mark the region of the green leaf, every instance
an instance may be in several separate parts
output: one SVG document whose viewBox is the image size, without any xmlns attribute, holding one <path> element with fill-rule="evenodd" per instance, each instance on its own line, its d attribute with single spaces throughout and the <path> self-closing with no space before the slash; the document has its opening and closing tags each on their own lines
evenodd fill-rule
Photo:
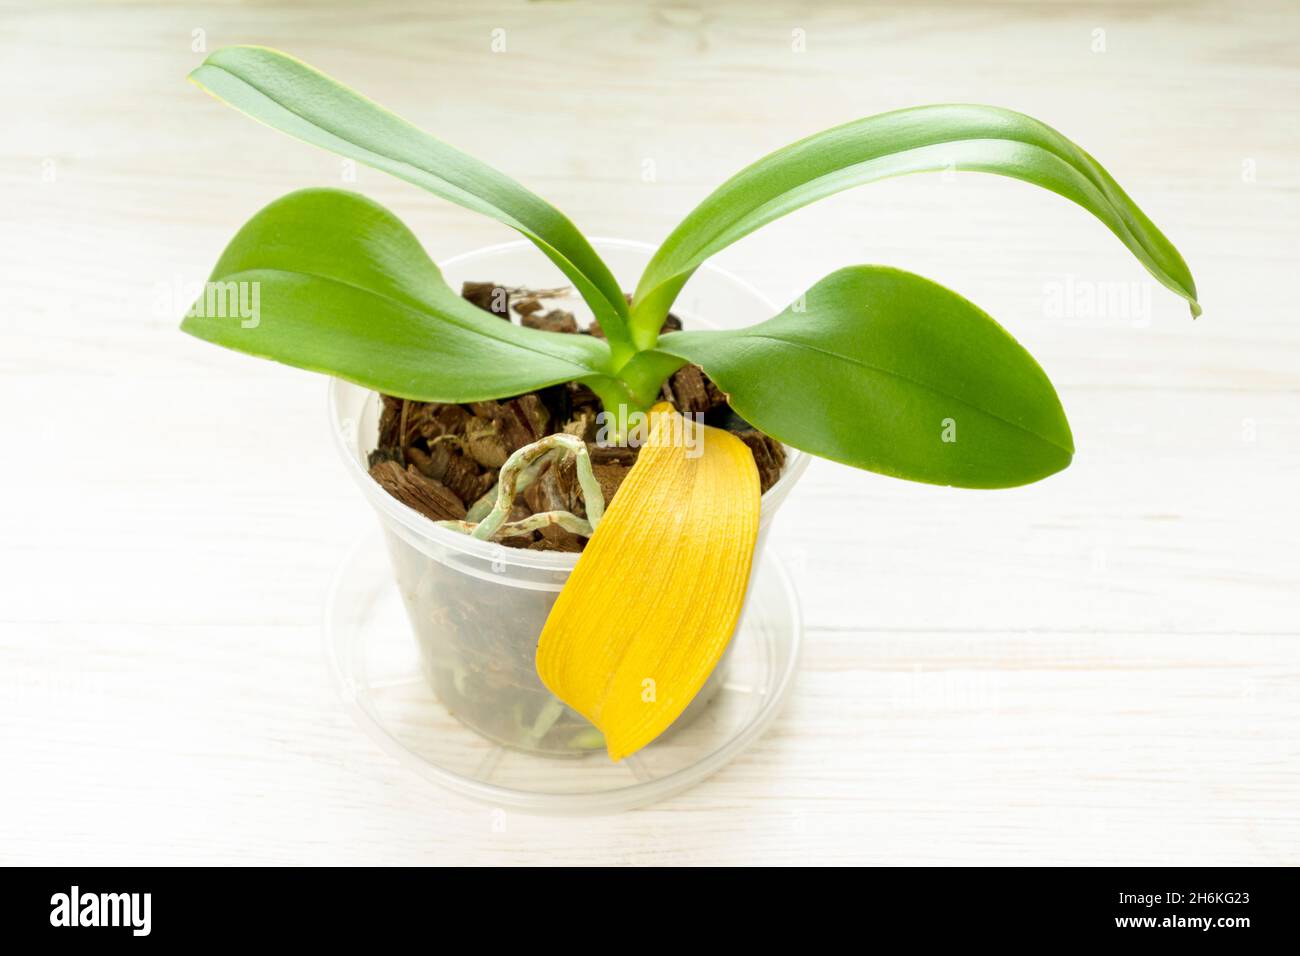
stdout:
<svg viewBox="0 0 1300 956">
<path fill-rule="evenodd" d="M 539 247 L 568 277 L 589 304 L 614 349 L 630 352 L 626 301 L 619 284 L 585 238 L 562 213 L 506 175 L 444 143 L 304 63 L 281 52 L 256 46 L 233 46 L 216 51 L 189 75 L 191 80 L 221 100 L 268 125 L 310 143 L 390 173 L 450 201 L 493 218 L 519 231 Z"/>
<path fill-rule="evenodd" d="M 355 193 L 311 188 L 290 194 L 266 206 L 242 227 L 220 257 L 203 296 L 182 323 L 183 330 L 202 339 L 246 353 L 329 374 L 390 394 L 420 401 L 463 402 L 505 397 L 573 379 L 601 382 L 611 359 L 608 347 L 595 337 L 544 332 L 519 326 L 472 306 L 448 287 L 414 235 L 385 208 Z"/>
<path fill-rule="evenodd" d="M 673 230 L 646 268 L 634 297 L 632 335 L 643 348 L 652 345 L 662 319 L 691 274 L 705 259 L 762 226 L 790 212 L 849 187 L 916 172 L 956 169 L 995 173 L 1038 185 L 1070 199 L 1100 219 L 1160 282 L 1188 300 L 1194 316 L 1200 314 L 1193 277 L 1178 251 L 1095 160 L 1071 141 L 1043 123 L 1013 111 L 978 105 L 936 105 L 908 109 L 869 117 L 816 134 L 764 157 L 716 189 Z"/>
<path fill-rule="evenodd" d="M 914 274 L 879 266 L 852 266 L 829 275 L 777 317 L 743 330 L 669 333 L 661 337 L 656 353 L 699 364 L 728 396 L 732 408 L 761 431 L 805 452 L 896 477 L 923 482 L 981 488 L 1009 487 L 1035 481 L 1066 467 L 1074 453 L 1071 433 L 1057 395 L 1041 367 L 1003 328 L 973 304 L 946 288 Z"/>
</svg>

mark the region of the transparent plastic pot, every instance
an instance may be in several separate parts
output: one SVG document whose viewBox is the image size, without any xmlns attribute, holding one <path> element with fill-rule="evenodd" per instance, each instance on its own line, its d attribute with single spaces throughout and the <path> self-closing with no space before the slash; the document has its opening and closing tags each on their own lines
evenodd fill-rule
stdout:
<svg viewBox="0 0 1300 956">
<path fill-rule="evenodd" d="M 393 571 L 413 629 L 424 677 L 442 704 L 465 725 L 498 744 L 535 754 L 559 757 L 580 756 L 604 749 L 600 733 L 580 715 L 557 700 L 539 680 L 533 663 L 537 640 L 556 597 L 576 563 L 577 554 L 529 551 L 477 540 L 442 527 L 388 495 L 367 473 L 367 455 L 376 447 L 380 406 L 378 395 L 355 385 L 334 379 L 329 392 L 330 419 L 337 446 L 350 473 L 379 516 Z M 743 327 L 771 316 L 778 310 L 745 281 L 707 264 L 696 273 L 673 308 L 687 328 Z M 490 281 L 509 287 L 548 289 L 567 285 L 563 275 L 525 240 L 488 247 L 450 259 L 440 265 L 447 282 L 457 290 L 463 281 Z M 625 288 L 632 288 L 654 247 L 622 240 L 593 240 L 593 244 Z M 756 567 L 773 517 L 808 464 L 807 456 L 788 448 L 786 465 L 780 480 L 763 496 Z M 662 740 L 695 718 L 709 703 L 727 676 L 726 654 L 713 676 Z M 580 298 L 552 299 L 548 304 L 574 312 L 583 325 L 592 317 Z"/>
</svg>

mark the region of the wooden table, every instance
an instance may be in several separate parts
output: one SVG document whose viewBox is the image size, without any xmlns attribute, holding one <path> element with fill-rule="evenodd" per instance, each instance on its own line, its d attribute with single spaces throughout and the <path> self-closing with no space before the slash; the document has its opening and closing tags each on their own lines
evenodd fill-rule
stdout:
<svg viewBox="0 0 1300 956">
<path fill-rule="evenodd" d="M 1292 287 L 1300 267 L 1300 13 L 1292 3 L 1040 3 L 866 5 L 802 2 L 450 4 L 289 5 L 6 4 L 1 20 L 0 323 L 6 466 L 0 473 L 0 863 L 1129 863 L 1276 864 L 1300 862 L 1300 507 L 1300 331 Z M 591 233 L 656 241 L 720 180 L 765 152 L 831 124 L 904 105 L 941 101 L 995 102 L 1044 118 L 1096 154 L 1180 247 L 1194 269 L 1207 313 L 1195 323 L 1101 225 L 1061 198 L 983 175 L 909 177 L 848 193 L 791 216 L 728 250 L 718 261 L 783 300 L 844 264 L 881 261 L 921 272 L 967 295 L 1009 326 L 1057 381 L 1080 449 L 1071 469 L 1033 488 L 991 494 L 917 486 L 818 462 L 786 508 L 773 544 L 795 573 L 808 623 L 803 670 L 786 713 L 754 749 L 690 793 L 649 809 L 594 820 L 507 816 L 430 787 L 377 750 L 347 718 L 325 678 L 318 634 L 325 590 L 350 544 L 373 520 L 327 444 L 322 379 L 206 346 L 176 332 L 185 286 L 203 278 L 234 229 L 269 199 L 303 185 L 347 185 L 392 206 L 438 258 L 510 237 L 508 231 L 405 184 L 290 140 L 221 107 L 183 80 L 207 50 L 242 41 L 284 47 L 536 188 Z"/>
</svg>

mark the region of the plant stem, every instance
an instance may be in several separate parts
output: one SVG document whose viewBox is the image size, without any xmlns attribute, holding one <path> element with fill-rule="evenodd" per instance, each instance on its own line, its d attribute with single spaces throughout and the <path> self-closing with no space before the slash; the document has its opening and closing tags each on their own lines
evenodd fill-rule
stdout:
<svg viewBox="0 0 1300 956">
<path fill-rule="evenodd" d="M 686 363 L 682 359 L 655 351 L 642 351 L 637 354 L 618 371 L 619 378 L 632 396 L 635 403 L 643 410 L 647 409 L 657 401 L 663 384 L 669 377 Z"/>
<path fill-rule="evenodd" d="M 626 434 L 628 421 L 632 413 L 647 411 L 649 403 L 641 403 L 632 393 L 626 382 L 619 378 L 603 376 L 584 380 L 601 401 L 606 417 L 605 422 L 614 438 L 620 438 Z"/>
</svg>

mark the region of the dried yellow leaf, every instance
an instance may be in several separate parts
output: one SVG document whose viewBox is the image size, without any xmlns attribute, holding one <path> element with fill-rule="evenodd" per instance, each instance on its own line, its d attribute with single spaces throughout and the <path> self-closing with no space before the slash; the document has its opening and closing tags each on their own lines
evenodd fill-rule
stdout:
<svg viewBox="0 0 1300 956">
<path fill-rule="evenodd" d="M 734 632 L 745 598 L 758 531 L 760 507 L 759 475 L 748 447 L 731 433 L 686 420 L 663 402 L 651 410 L 648 432 L 637 459 L 587 545 L 549 615 L 537 646 L 537 671 L 550 690 L 603 731 L 610 758 L 616 761 L 641 749 L 668 728 L 694 698 L 716 666 Z"/>
</svg>

